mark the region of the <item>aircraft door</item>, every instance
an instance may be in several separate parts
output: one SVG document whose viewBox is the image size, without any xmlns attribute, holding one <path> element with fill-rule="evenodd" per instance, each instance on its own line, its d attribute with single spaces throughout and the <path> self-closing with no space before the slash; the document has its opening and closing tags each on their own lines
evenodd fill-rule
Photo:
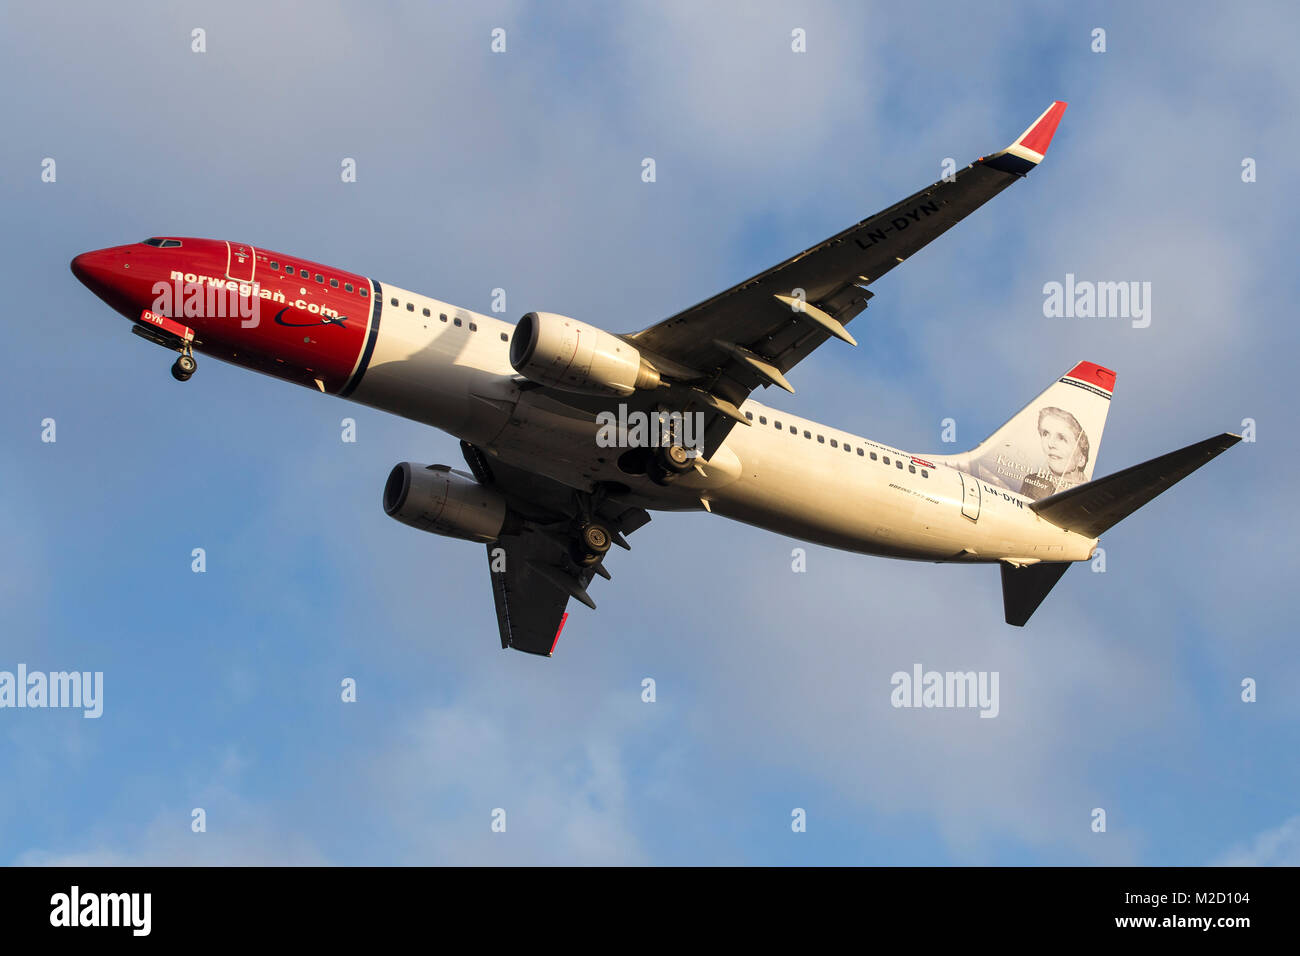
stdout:
<svg viewBox="0 0 1300 956">
<path fill-rule="evenodd" d="M 255 248 L 248 245 L 226 241 L 228 252 L 227 277 L 240 282 L 251 282 L 254 276 L 255 264 Z"/>
<path fill-rule="evenodd" d="M 977 521 L 980 513 L 981 501 L 981 494 L 978 480 L 974 477 L 958 471 L 963 487 L 963 496 L 961 513 L 972 520 Z"/>
</svg>

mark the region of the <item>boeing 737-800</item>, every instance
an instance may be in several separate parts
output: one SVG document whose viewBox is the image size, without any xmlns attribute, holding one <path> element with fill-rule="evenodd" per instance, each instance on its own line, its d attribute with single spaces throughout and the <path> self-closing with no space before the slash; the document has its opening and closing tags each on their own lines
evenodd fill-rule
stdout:
<svg viewBox="0 0 1300 956">
<path fill-rule="evenodd" d="M 1101 365 L 1079 361 L 981 445 L 964 454 L 914 454 L 780 411 L 750 397 L 759 386 L 793 391 L 786 375 L 828 339 L 856 345 L 845 326 L 868 305 L 873 283 L 1041 163 L 1067 104 L 1056 101 L 1014 143 L 729 290 L 639 332 L 616 335 L 563 315 L 532 311 L 514 325 L 351 272 L 236 242 L 166 236 L 78 255 L 71 264 L 77 278 L 133 323 L 132 332 L 180 354 L 171 371 L 182 382 L 194 374 L 198 352 L 442 429 L 459 438 L 469 471 L 405 462 L 393 467 L 381 495 L 387 514 L 420 530 L 485 544 L 502 646 L 549 656 L 555 649 L 571 598 L 595 608 L 587 589 L 596 575 L 608 578 L 606 554 L 651 519 L 648 512 L 701 509 L 807 541 L 860 553 L 927 561 L 1000 564 L 1007 623 L 1023 626 L 1070 564 L 1092 558 L 1101 533 L 1240 439 L 1225 433 L 1101 479 L 1091 477 L 1116 376 Z"/>
</svg>

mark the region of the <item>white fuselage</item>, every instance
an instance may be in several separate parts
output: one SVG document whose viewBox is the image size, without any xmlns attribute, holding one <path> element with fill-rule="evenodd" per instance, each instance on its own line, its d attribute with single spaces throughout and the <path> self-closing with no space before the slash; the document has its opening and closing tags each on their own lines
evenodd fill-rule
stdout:
<svg viewBox="0 0 1300 956">
<path fill-rule="evenodd" d="M 1073 561 L 1090 559 L 1097 541 L 1054 527 L 1029 508 L 1030 499 L 983 482 L 928 455 L 914 461 L 911 454 L 750 401 L 741 406 L 752 426 L 736 425 L 700 473 L 688 472 L 666 487 L 623 472 L 616 463 L 622 449 L 599 447 L 595 416 L 552 400 L 536 389 L 520 389 L 508 355 L 512 324 L 385 284 L 382 318 L 372 360 L 352 400 L 448 431 L 505 462 L 582 490 L 601 480 L 629 486 L 628 503 L 654 510 L 706 510 L 752 525 L 817 544 L 855 552 L 930 561 Z"/>
</svg>

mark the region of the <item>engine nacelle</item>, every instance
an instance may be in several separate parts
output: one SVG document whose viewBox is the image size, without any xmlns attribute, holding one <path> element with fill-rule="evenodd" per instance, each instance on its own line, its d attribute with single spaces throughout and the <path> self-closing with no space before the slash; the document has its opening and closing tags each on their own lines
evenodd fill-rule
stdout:
<svg viewBox="0 0 1300 956">
<path fill-rule="evenodd" d="M 659 372 L 643 359 L 635 347 L 609 333 L 577 320 L 553 313 L 529 312 L 518 322 L 510 344 L 510 361 L 516 371 L 533 382 L 577 393 L 625 397 L 640 389 L 656 388 L 660 383 Z"/>
<path fill-rule="evenodd" d="M 498 539 L 510 517 L 505 499 L 499 492 L 481 485 L 472 478 L 453 471 L 446 465 L 423 466 L 403 461 L 393 468 L 387 480 L 383 495 L 383 508 L 388 515 L 405 524 L 423 531 L 466 540 L 488 543 Z"/>
</svg>

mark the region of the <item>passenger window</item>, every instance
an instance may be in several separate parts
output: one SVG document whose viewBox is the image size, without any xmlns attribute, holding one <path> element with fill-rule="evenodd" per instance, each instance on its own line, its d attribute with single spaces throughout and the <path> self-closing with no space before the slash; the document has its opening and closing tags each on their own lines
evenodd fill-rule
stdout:
<svg viewBox="0 0 1300 956">
<path fill-rule="evenodd" d="M 337 289 L 339 286 L 339 281 L 335 278 L 330 278 L 330 286 Z"/>
<path fill-rule="evenodd" d="M 509 340 L 508 335 L 503 332 L 499 334 L 501 339 L 504 343 Z"/>
<path fill-rule="evenodd" d="M 760 416 L 759 421 L 760 425 L 765 425 L 767 424 L 767 420 L 765 416 Z"/>
<path fill-rule="evenodd" d="M 895 459 L 895 465 L 900 471 L 903 467 L 903 462 L 899 459 Z"/>
<path fill-rule="evenodd" d="M 864 452 L 862 448 L 858 447 L 856 451 L 858 456 L 864 456 Z"/>
<path fill-rule="evenodd" d="M 407 311 L 414 312 L 414 304 L 407 301 L 406 306 Z"/>
<path fill-rule="evenodd" d="M 852 451 L 851 447 L 849 445 L 845 444 L 843 447 L 846 452 L 851 453 Z"/>
<path fill-rule="evenodd" d="M 431 313 L 430 309 L 426 307 L 422 309 L 422 313 L 424 317 L 430 317 Z"/>
<path fill-rule="evenodd" d="M 390 300 L 390 304 L 395 307 L 399 305 L 399 301 L 393 296 Z"/>
<path fill-rule="evenodd" d="M 324 283 L 324 277 L 320 274 L 315 274 L 315 281 L 318 283 Z"/>
<path fill-rule="evenodd" d="M 346 292 L 351 293 L 355 290 L 351 283 L 345 283 L 344 288 Z"/>
<path fill-rule="evenodd" d="M 750 412 L 744 412 L 745 416 L 747 420 L 752 421 L 754 417 L 752 413 Z"/>
<path fill-rule="evenodd" d="M 780 422 L 778 421 L 774 421 L 774 427 L 779 430 L 781 430 L 782 426 Z"/>
<path fill-rule="evenodd" d="M 924 478 L 928 478 L 929 474 L 928 470 L 922 468 L 921 472 L 921 476 Z"/>
<path fill-rule="evenodd" d="M 362 297 L 368 297 L 368 289 L 365 287 L 361 287 L 357 290 Z"/>
<path fill-rule="evenodd" d="M 462 320 L 458 317 L 453 319 L 453 324 L 459 328 L 462 324 Z"/>
<path fill-rule="evenodd" d="M 888 466 L 890 464 L 890 460 L 888 456 L 883 456 L 882 460 L 884 464 Z"/>
<path fill-rule="evenodd" d="M 444 323 L 448 321 L 448 318 L 446 314 L 440 314 L 440 321 L 444 322 Z"/>
<path fill-rule="evenodd" d="M 792 434 L 798 434 L 798 428 L 794 425 L 790 425 L 789 429 Z"/>
<path fill-rule="evenodd" d="M 469 331 L 477 331 L 477 327 L 475 323 L 471 321 L 468 325 Z"/>
<path fill-rule="evenodd" d="M 806 430 L 804 430 L 803 434 L 806 439 L 810 439 L 812 437 L 810 431 Z"/>
<path fill-rule="evenodd" d="M 825 440 L 824 436 L 819 434 L 817 437 L 817 441 L 820 443 L 824 444 Z"/>
<path fill-rule="evenodd" d="M 876 452 L 872 451 L 869 456 L 872 461 L 877 461 L 878 457 Z"/>
<path fill-rule="evenodd" d="M 913 465 L 908 465 L 908 469 L 911 474 L 916 474 L 918 469 Z"/>
<path fill-rule="evenodd" d="M 280 267 L 279 262 L 272 260 L 274 261 L 270 261 L 269 265 L 272 270 L 278 271 Z"/>
<path fill-rule="evenodd" d="M 838 448 L 838 444 L 837 440 L 833 439 L 831 439 L 830 444 L 832 448 Z"/>
</svg>

